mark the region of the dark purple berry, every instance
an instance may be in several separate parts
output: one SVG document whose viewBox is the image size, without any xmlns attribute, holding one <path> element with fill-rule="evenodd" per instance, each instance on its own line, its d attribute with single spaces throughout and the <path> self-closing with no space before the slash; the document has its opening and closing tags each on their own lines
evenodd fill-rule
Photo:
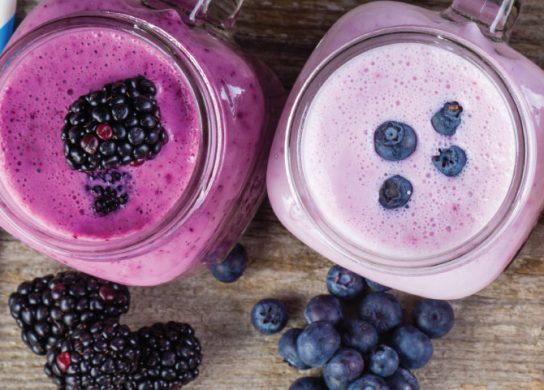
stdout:
<svg viewBox="0 0 544 390">
<path fill-rule="evenodd" d="M 281 301 L 274 299 L 265 299 L 258 302 L 253 308 L 251 314 L 251 321 L 256 330 L 263 334 L 270 335 L 280 332 L 286 325 L 288 318 L 287 310 L 285 306 Z"/>
</svg>

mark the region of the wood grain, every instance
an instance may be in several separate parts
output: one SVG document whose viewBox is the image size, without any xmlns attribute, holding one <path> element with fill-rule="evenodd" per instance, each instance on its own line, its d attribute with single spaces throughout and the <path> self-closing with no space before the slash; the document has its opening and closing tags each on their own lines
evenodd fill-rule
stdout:
<svg viewBox="0 0 544 390">
<path fill-rule="evenodd" d="M 207 274 L 154 288 L 132 289 L 134 303 L 130 313 L 123 321 L 134 327 L 166 319 L 185 321 L 193 324 L 204 345 L 205 361 L 200 380 L 186 388 L 197 390 L 285 390 L 300 374 L 284 365 L 276 355 L 277 336 L 260 337 L 251 329 L 248 318 L 251 307 L 258 298 L 271 296 L 285 299 L 288 303 L 292 319 L 289 326 L 302 325 L 303 304 L 314 294 L 326 292 L 323 280 L 330 263 L 299 242 L 283 228 L 274 216 L 269 206 L 265 204 L 243 238 L 253 261 L 247 273 L 239 283 L 230 286 L 217 283 Z M 435 343 L 435 354 L 431 364 L 416 373 L 425 390 L 544 389 L 544 217 L 511 267 L 496 283 L 473 297 L 453 303 L 458 320 L 455 328 L 448 337 Z M 247 51 L 265 61 L 277 71 L 286 86 L 291 85 L 300 69 L 320 38 L 341 15 L 364 1 L 348 0 L 248 0 L 240 19 L 237 40 Z M 9 294 L 21 281 L 58 270 L 59 266 L 2 233 L 0 239 L 0 389 L 53 389 L 42 373 L 43 359 L 32 355 L 23 346 L 5 303 Z M 544 25 L 544 2 L 540 0 L 526 0 L 524 13 L 512 39 L 513 46 L 544 67 Z M 421 0 L 412 3 L 436 9 L 444 8 L 449 1 Z M 20 0 L 19 13 L 20 18 L 40 0 Z M 415 298 L 401 295 L 401 299 L 410 306 Z"/>
</svg>

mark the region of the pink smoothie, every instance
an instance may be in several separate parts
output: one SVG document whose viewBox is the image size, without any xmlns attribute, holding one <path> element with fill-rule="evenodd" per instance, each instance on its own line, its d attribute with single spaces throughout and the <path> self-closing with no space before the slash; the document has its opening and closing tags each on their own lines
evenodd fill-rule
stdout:
<svg viewBox="0 0 544 390">
<path fill-rule="evenodd" d="M 111 30 L 94 28 L 77 30 L 55 35 L 21 59 L 9 76 L 1 78 L 0 99 L 0 181 L 9 190 L 18 206 L 31 215 L 35 222 L 57 235 L 79 239 L 114 239 L 137 233 L 161 221 L 184 192 L 193 172 L 201 138 L 200 121 L 194 98 L 183 75 L 176 65 L 152 45 L 127 33 Z M 169 140 L 156 158 L 137 167 L 124 167 L 120 170 L 129 173 L 129 201 L 123 209 L 104 216 L 98 216 L 92 209 L 93 196 L 84 190 L 89 181 L 86 175 L 70 169 L 66 163 L 60 135 L 68 108 L 78 97 L 102 88 L 105 84 L 138 76 L 142 75 L 154 82 L 157 88 L 156 97 L 161 114 L 161 122 L 168 134 Z"/>
<path fill-rule="evenodd" d="M 301 152 L 302 166 L 311 197 L 324 218 L 335 231 L 360 247 L 384 257 L 406 259 L 427 258 L 448 252 L 469 240 L 489 224 L 503 203 L 512 182 L 516 157 L 515 125 L 505 99 L 489 77 L 471 62 L 447 50 L 420 43 L 400 43 L 380 47 L 364 52 L 343 65 L 329 77 L 310 104 L 303 126 Z M 408 159 L 397 162 L 384 161 L 374 150 L 374 131 L 383 123 L 390 120 L 403 122 L 414 128 L 418 138 L 417 150 Z M 412 197 L 406 208 L 387 210 L 378 203 L 379 191 L 385 179 L 400 174 L 411 182 L 414 189 Z M 469 160 L 460 176 L 451 178 L 444 175 L 433 166 L 431 157 L 438 154 L 438 148 L 446 148 L 453 144 L 463 147 Z M 432 115 L 448 101 L 458 101 L 464 108 L 461 125 L 453 137 L 445 137 L 434 130 L 431 123 Z"/>
</svg>

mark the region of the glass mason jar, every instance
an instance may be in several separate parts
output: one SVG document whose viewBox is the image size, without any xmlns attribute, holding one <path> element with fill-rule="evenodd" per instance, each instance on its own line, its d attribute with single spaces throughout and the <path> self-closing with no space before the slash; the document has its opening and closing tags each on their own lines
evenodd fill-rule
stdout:
<svg viewBox="0 0 544 390">
<path fill-rule="evenodd" d="M 292 233 L 323 256 L 357 273 L 387 286 L 421 296 L 442 299 L 458 299 L 477 292 L 495 280 L 515 256 L 533 229 L 544 206 L 543 185 L 544 137 L 542 122 L 544 115 L 544 74 L 541 69 L 508 46 L 509 35 L 520 10 L 520 2 L 512 0 L 494 1 L 455 0 L 449 9 L 440 13 L 397 2 L 374 2 L 356 8 L 340 19 L 324 37 L 302 71 L 287 101 L 272 148 L 267 175 L 269 199 L 277 216 Z M 405 160 L 390 162 L 378 156 L 373 136 L 379 124 L 391 120 L 405 122 L 414 128 L 419 140 L 414 153 Z M 405 192 L 411 197 L 405 207 L 388 211 L 379 203 L 386 176 L 398 174 L 412 181 L 413 187 Z M 459 177 L 448 177 L 433 166 L 431 157 L 453 144 L 466 148 L 468 162 Z M 433 129 L 431 117 L 449 101 L 446 97 L 466 105 L 456 135 L 443 136 Z M 396 86 L 398 95 L 373 90 L 369 85 Z M 496 128 L 485 128 L 497 121 L 502 120 Z"/>
<path fill-rule="evenodd" d="M 283 101 L 284 92 L 278 79 L 263 65 L 242 55 L 231 40 L 233 23 L 243 0 L 194 1 L 124 0 L 43 0 L 24 20 L 0 60 L 0 88 L 5 94 L 0 103 L 2 134 L 12 134 L 5 122 L 12 99 L 6 98 L 14 79 L 20 78 L 26 59 L 47 47 L 40 59 L 31 59 L 36 67 L 49 66 L 39 61 L 57 47 L 67 53 L 58 64 L 59 69 L 72 61 L 74 66 L 50 74 L 59 79 L 46 85 L 62 87 L 54 97 L 64 104 L 52 120 L 59 125 L 58 136 L 50 137 L 61 152 L 51 157 L 51 165 L 60 164 L 55 177 L 66 177 L 66 183 L 85 182 L 85 174 L 71 170 L 54 159 L 63 159 L 60 135 L 68 105 L 77 97 L 102 88 L 101 78 L 110 83 L 119 81 L 80 66 L 78 45 L 92 47 L 97 41 L 105 48 L 109 43 L 106 37 L 116 37 L 137 49 L 121 58 L 129 69 L 142 56 L 140 71 L 149 71 L 161 57 L 157 66 L 169 79 L 185 85 L 173 99 L 165 99 L 174 84 L 157 85 L 157 100 L 161 108 L 161 116 L 171 127 L 182 126 L 176 120 L 187 110 L 194 123 L 193 141 L 180 130 L 173 137 L 168 125 L 164 126 L 170 138 L 156 158 L 138 166 L 121 167 L 136 181 L 142 169 L 158 178 L 165 164 L 176 163 L 176 146 L 180 156 L 191 168 L 183 179 L 176 180 L 177 170 L 169 170 L 169 181 L 153 184 L 156 196 L 148 193 L 146 201 L 168 208 L 158 216 L 147 216 L 133 225 L 126 215 L 132 206 L 130 196 L 126 207 L 106 217 L 90 216 L 87 209 L 80 211 L 89 218 L 79 221 L 77 216 L 66 216 L 74 230 L 56 228 L 64 222 L 43 204 L 55 201 L 55 195 L 37 195 L 31 201 L 17 193 L 11 173 L 0 175 L 0 225 L 33 248 L 71 267 L 96 276 L 130 285 L 155 285 L 169 281 L 194 269 L 197 265 L 221 260 L 237 241 L 253 217 L 264 195 L 266 162 L 273 133 L 274 116 Z M 100 66 L 116 66 L 116 72 L 127 79 L 138 75 L 114 63 L 112 50 L 96 48 L 95 54 L 113 58 Z M 2 170 L 10 170 L 8 161 L 16 151 L 7 147 L 5 138 L 2 142 Z M 92 228 L 116 233 L 115 227 L 123 218 L 127 234 L 97 234 Z M 183 141 L 197 146 L 190 156 L 184 150 Z M 32 120 L 44 120 L 38 110 L 31 115 Z M 32 157 L 29 153 L 19 164 L 25 166 Z M 28 185 L 35 177 L 23 175 Z M 79 37 L 73 44 L 67 44 L 72 36 Z M 37 170 L 43 174 L 48 168 L 47 164 Z M 126 49 L 116 43 L 119 53 Z M 171 156 L 167 162 L 161 153 Z M 71 75 L 79 72 L 84 79 Z M 162 198 L 171 200 L 161 205 Z"/>
</svg>

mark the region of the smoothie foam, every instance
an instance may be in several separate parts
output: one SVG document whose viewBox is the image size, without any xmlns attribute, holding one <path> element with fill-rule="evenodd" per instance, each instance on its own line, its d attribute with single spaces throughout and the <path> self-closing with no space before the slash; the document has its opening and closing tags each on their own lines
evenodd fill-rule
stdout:
<svg viewBox="0 0 544 390">
<path fill-rule="evenodd" d="M 328 224 L 341 235 L 368 251 L 391 258 L 420 258 L 434 256 L 455 248 L 467 241 L 489 224 L 503 203 L 512 181 L 516 159 L 516 144 L 515 125 L 504 97 L 489 77 L 474 64 L 454 53 L 431 45 L 416 43 L 399 43 L 372 49 L 351 59 L 329 77 L 310 104 L 303 124 L 301 143 L 301 160 L 304 177 L 315 205 Z M 374 131 L 383 123 L 390 120 L 403 122 L 413 127 L 418 135 L 417 151 L 407 159 L 397 162 L 386 162 L 375 153 L 373 139 Z M 394 175 L 402 175 L 413 183 L 414 193 L 406 209 L 384 210 L 378 202 L 379 190 L 385 179 Z M 467 152 L 468 163 L 460 177 L 448 178 L 434 168 L 431 159 L 441 149 L 453 144 L 461 147 Z M 431 125 L 431 117 L 448 101 L 459 101 L 464 108 L 462 124 L 453 137 L 445 137 L 437 133 Z"/>
<path fill-rule="evenodd" d="M 141 231 L 163 219 L 184 192 L 194 170 L 201 138 L 200 122 L 196 102 L 185 77 L 172 61 L 156 47 L 132 34 L 106 29 L 88 29 L 82 28 L 54 35 L 25 55 L 9 75 L 0 80 L 0 165 L 0 179 L 4 187 L 10 192 L 18 206 L 31 215 L 34 222 L 60 236 L 83 239 L 111 239 L 124 237 Z M 87 176 L 68 167 L 63 154 L 63 145 L 60 137 L 64 118 L 70 105 L 80 96 L 102 88 L 105 84 L 133 77 L 142 75 L 154 82 L 157 88 L 157 100 L 161 113 L 161 122 L 168 134 L 169 140 L 156 158 L 136 167 L 129 166 L 119 169 L 131 174 L 129 200 L 125 208 L 106 216 L 97 216 L 92 210 L 92 197 L 85 189 Z"/>
</svg>

